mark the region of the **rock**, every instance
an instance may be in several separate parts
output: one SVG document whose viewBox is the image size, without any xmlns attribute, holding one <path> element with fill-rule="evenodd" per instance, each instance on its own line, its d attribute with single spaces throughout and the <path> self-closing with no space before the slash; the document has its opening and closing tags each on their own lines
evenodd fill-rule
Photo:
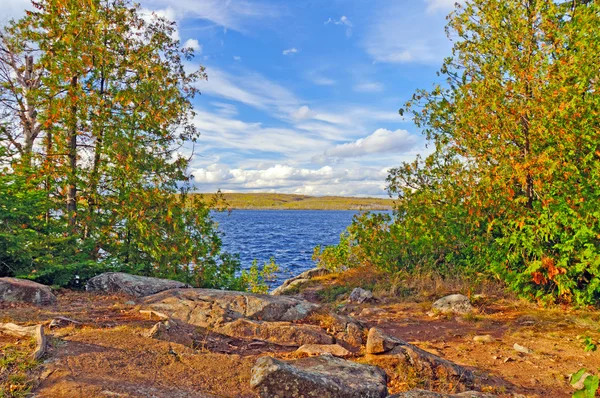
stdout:
<svg viewBox="0 0 600 398">
<path fill-rule="evenodd" d="M 124 305 L 133 306 L 137 304 L 135 302 L 130 300 L 131 301 L 126 301 L 124 304 Z"/>
<path fill-rule="evenodd" d="M 370 291 L 357 287 L 351 293 L 348 299 L 348 302 L 356 304 L 360 304 L 374 300 L 373 299 L 373 293 Z"/>
<path fill-rule="evenodd" d="M 334 356 L 344 358 L 348 357 L 352 355 L 352 353 L 343 347 L 337 344 L 320 345 L 316 344 L 306 344 L 297 349 L 296 353 L 302 354 L 306 354 L 311 356 L 325 354 L 330 354 Z"/>
<path fill-rule="evenodd" d="M 215 331 L 228 336 L 245 339 L 268 341 L 275 344 L 286 346 L 301 346 L 307 344 L 330 344 L 334 343 L 334 339 L 319 327 L 312 325 L 301 325 L 288 322 L 268 322 L 254 321 L 246 319 L 238 319 L 234 321 L 226 323 L 221 326 L 214 329 Z"/>
<path fill-rule="evenodd" d="M 331 271 L 325 268 L 319 267 L 315 267 L 317 268 L 310 269 L 304 272 L 297 276 L 297 278 L 302 279 L 314 279 L 314 278 L 327 275 L 331 273 Z"/>
<path fill-rule="evenodd" d="M 283 282 L 283 284 L 271 292 L 271 295 L 282 295 L 295 290 L 296 289 L 310 281 L 311 279 L 331 273 L 332 272 L 324 268 L 317 267 L 317 268 L 310 269 L 298 275 Z"/>
<path fill-rule="evenodd" d="M 413 368 L 421 378 L 428 378 L 434 380 L 438 379 L 468 388 L 472 387 L 475 379 L 474 374 L 469 370 L 461 366 L 450 361 L 428 352 L 404 341 L 384 334 L 380 329 L 372 328 L 369 332 L 369 336 L 367 340 L 367 351 L 383 352 L 382 354 L 376 355 L 370 355 L 372 360 L 397 360 L 401 365 Z M 371 344 L 368 343 L 370 338 Z M 390 352 L 390 347 L 393 347 Z"/>
<path fill-rule="evenodd" d="M 384 313 L 386 311 L 380 308 L 363 308 L 359 315 L 361 317 L 368 317 Z"/>
<path fill-rule="evenodd" d="M 328 334 L 333 335 L 338 342 L 344 342 L 354 347 L 358 348 L 363 345 L 363 337 L 367 330 L 365 328 L 361 323 L 350 317 L 330 312 L 319 311 L 312 316 L 311 320 L 318 323 L 322 328 L 327 330 Z"/>
<path fill-rule="evenodd" d="M 264 295 L 241 292 L 206 289 L 172 289 L 142 299 L 142 305 L 173 319 L 178 319 L 192 325 L 211 329 L 219 333 L 238 338 L 262 340 L 285 346 L 300 346 L 306 344 L 332 344 L 334 339 L 320 327 L 307 324 L 297 324 L 293 322 L 305 319 L 321 307 L 316 304 L 291 297 Z"/>
<path fill-rule="evenodd" d="M 0 278 L 0 302 L 25 303 L 40 305 L 48 305 L 56 303 L 56 297 L 52 292 L 50 287 L 28 280 L 9 277 Z"/>
<path fill-rule="evenodd" d="M 346 327 L 345 335 L 341 336 L 337 335 L 336 337 L 341 340 L 353 346 L 361 346 L 363 343 L 363 330 L 366 330 L 362 326 L 354 322 L 349 322 Z"/>
<path fill-rule="evenodd" d="M 395 355 L 399 360 L 412 367 L 417 371 L 420 377 L 441 380 L 445 380 L 467 388 L 473 387 L 475 379 L 474 374 L 469 370 L 455 363 L 428 352 L 410 344 L 406 343 L 405 345 L 398 345 L 391 351 L 384 355 Z"/>
<path fill-rule="evenodd" d="M 262 397 L 298 398 L 303 397 L 353 398 L 372 398 L 387 397 L 387 377 L 383 370 L 375 366 L 360 364 L 326 355 L 289 361 L 282 361 L 269 357 L 262 357 L 258 359 L 252 370 L 251 385 L 258 393 Z"/>
<path fill-rule="evenodd" d="M 496 396 L 484 393 L 475 391 L 470 391 L 454 394 L 448 394 L 429 391 L 416 389 L 401 393 L 393 395 L 387 398 L 492 398 Z"/>
<path fill-rule="evenodd" d="M 165 290 L 174 289 L 191 288 L 190 285 L 177 281 L 150 277 L 140 276 L 117 272 L 109 272 L 95 276 L 88 281 L 86 287 L 86 291 L 113 292 L 119 292 L 138 297 L 145 297 Z"/>
<path fill-rule="evenodd" d="M 194 347 L 194 327 L 175 320 L 165 320 L 156 323 L 148 332 L 146 336 L 159 340 L 173 342 L 190 347 Z"/>
<path fill-rule="evenodd" d="M 281 295 L 295 294 L 302 286 L 310 282 L 310 279 L 295 279 L 288 284 L 280 286 L 272 291 L 271 294 L 276 296 Z"/>
<path fill-rule="evenodd" d="M 517 343 L 516 342 L 513 346 L 513 349 L 518 352 L 525 354 L 532 354 L 533 352 L 534 351 L 524 346 L 522 346 Z"/>
<path fill-rule="evenodd" d="M 195 326 L 206 327 L 213 327 L 242 318 L 259 321 L 279 321 L 290 322 L 304 319 L 320 307 L 307 301 L 284 296 L 274 296 L 232 291 L 226 291 L 210 289 L 173 289 L 143 298 L 141 304 L 172 318 L 180 319 Z"/>
<path fill-rule="evenodd" d="M 459 294 L 454 294 L 439 299 L 433 303 L 433 309 L 439 311 L 443 313 L 456 313 L 463 314 L 473 312 L 474 309 L 471 304 L 469 300 L 466 296 Z"/>
<path fill-rule="evenodd" d="M 486 343 L 492 343 L 496 341 L 496 340 L 493 336 L 489 335 L 478 335 L 473 337 L 473 341 L 477 342 Z"/>
<path fill-rule="evenodd" d="M 380 329 L 374 327 L 369 330 L 367 338 L 366 349 L 366 354 L 379 354 L 384 353 L 391 350 L 397 346 L 405 343 L 403 341 L 387 335 L 383 333 Z"/>
</svg>

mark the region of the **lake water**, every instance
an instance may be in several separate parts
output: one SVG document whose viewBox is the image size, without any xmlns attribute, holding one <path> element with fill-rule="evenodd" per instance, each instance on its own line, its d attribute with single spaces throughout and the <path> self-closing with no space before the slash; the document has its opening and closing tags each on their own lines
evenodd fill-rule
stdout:
<svg viewBox="0 0 600 398">
<path fill-rule="evenodd" d="M 250 268 L 254 258 L 258 260 L 259 265 L 273 257 L 280 268 L 277 278 L 271 285 L 278 286 L 284 280 L 300 273 L 315 266 L 312 257 L 314 247 L 318 245 L 331 245 L 339 243 L 339 236 L 351 222 L 357 211 L 295 210 L 234 210 L 230 213 L 215 213 L 214 218 L 223 234 L 223 245 L 225 250 L 234 253 L 239 253 L 244 269 Z"/>
</svg>

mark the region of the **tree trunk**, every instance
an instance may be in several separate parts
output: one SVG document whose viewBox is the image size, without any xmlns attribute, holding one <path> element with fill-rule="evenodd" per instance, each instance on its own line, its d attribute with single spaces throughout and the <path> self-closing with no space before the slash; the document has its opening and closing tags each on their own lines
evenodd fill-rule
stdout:
<svg viewBox="0 0 600 398">
<path fill-rule="evenodd" d="M 67 194 L 67 214 L 70 226 L 74 227 L 76 225 L 77 209 L 77 106 L 74 98 L 72 98 L 71 113 L 71 117 L 72 119 L 69 134 L 68 150 L 69 172 Z M 74 96 L 78 83 L 78 78 L 76 76 L 72 78 L 71 83 L 72 96 Z"/>
</svg>

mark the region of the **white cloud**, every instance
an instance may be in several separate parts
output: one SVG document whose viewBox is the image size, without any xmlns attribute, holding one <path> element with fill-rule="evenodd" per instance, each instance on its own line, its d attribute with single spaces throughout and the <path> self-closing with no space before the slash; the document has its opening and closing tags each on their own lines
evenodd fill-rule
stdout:
<svg viewBox="0 0 600 398">
<path fill-rule="evenodd" d="M 250 72 L 233 75 L 214 67 L 208 66 L 206 70 L 208 75 L 208 81 L 204 81 L 198 82 L 198 87 L 202 93 L 222 98 L 239 102 L 244 104 L 267 112 L 276 117 L 286 120 L 290 119 L 290 115 L 294 112 L 301 106 L 300 101 L 296 98 L 294 94 L 282 86 L 272 81 L 257 73 Z"/>
<path fill-rule="evenodd" d="M 239 56 L 233 56 L 234 61 L 239 61 L 237 62 L 241 61 L 241 57 Z"/>
<path fill-rule="evenodd" d="M 392 131 L 385 129 L 378 129 L 372 134 L 366 137 L 353 142 L 338 145 L 325 151 L 324 155 L 331 158 L 346 158 L 359 157 L 371 154 L 392 152 L 403 153 L 408 151 L 416 145 L 417 139 L 405 130 L 400 130 Z"/>
<path fill-rule="evenodd" d="M 254 22 L 277 18 L 282 14 L 282 8 L 274 4 L 256 0 L 204 0 L 200 1 L 196 0 L 144 0 L 144 6 L 153 9 L 157 9 L 167 7 L 173 9 L 179 18 L 190 17 L 204 19 L 224 28 L 224 30 L 229 29 L 244 33 L 248 31 L 248 26 Z"/>
<path fill-rule="evenodd" d="M 193 171 L 194 181 L 201 191 L 213 191 L 219 188 L 226 192 L 233 191 L 277 192 L 316 195 L 385 196 L 385 177 L 387 173 L 387 168 L 360 167 L 352 168 L 343 168 L 327 166 L 315 169 L 292 166 L 288 164 L 277 164 L 264 168 L 231 168 L 224 164 L 215 163 Z"/>
<path fill-rule="evenodd" d="M 183 47 L 188 48 L 192 48 L 195 52 L 197 54 L 201 54 L 202 52 L 202 45 L 195 39 L 189 39 L 184 43 Z"/>
<path fill-rule="evenodd" d="M 237 107 L 235 105 L 227 103 L 219 102 L 211 102 L 211 106 L 212 104 L 216 109 L 217 107 L 217 112 L 221 115 L 227 117 L 236 116 L 238 113 Z"/>
<path fill-rule="evenodd" d="M 236 74 L 229 74 L 219 69 L 207 66 L 208 81 L 199 82 L 198 87 L 203 94 L 212 96 L 246 105 L 262 111 L 272 117 L 289 124 L 296 131 L 301 130 L 315 137 L 328 140 L 350 140 L 364 135 L 365 128 L 382 123 L 395 122 L 399 123 L 405 121 L 398 114 L 396 108 L 385 110 L 359 105 L 344 106 L 333 109 L 312 108 L 307 102 L 295 96 L 293 92 L 257 73 L 240 71 Z"/>
<path fill-rule="evenodd" d="M 303 131 L 290 128 L 270 127 L 265 126 L 261 123 L 250 123 L 228 117 L 224 115 L 217 115 L 213 112 L 196 109 L 194 123 L 202 135 L 198 138 L 198 143 L 206 153 L 217 148 L 220 152 L 231 151 L 242 151 L 248 155 L 252 154 L 264 158 L 266 152 L 276 154 L 281 157 L 300 160 L 309 158 L 311 153 L 319 152 L 323 146 L 329 145 L 330 141 L 316 134 L 307 133 Z"/>
<path fill-rule="evenodd" d="M 369 82 L 367 83 L 363 83 L 353 86 L 353 90 L 357 92 L 370 93 L 375 93 L 384 91 L 384 87 L 381 83 L 373 82 Z"/>
<path fill-rule="evenodd" d="M 353 25 L 349 19 L 345 16 L 343 16 L 338 20 L 334 20 L 330 17 L 325 23 L 325 25 L 332 24 L 337 25 L 341 25 L 346 26 L 346 36 L 351 38 L 352 34 L 352 29 Z"/>
<path fill-rule="evenodd" d="M 295 48 L 288 48 L 290 49 L 283 50 L 282 53 L 284 55 L 295 54 L 299 52 L 299 50 Z"/>
<path fill-rule="evenodd" d="M 314 116 L 314 112 L 307 106 L 301 106 L 297 111 L 293 113 L 293 117 L 296 119 L 301 120 L 312 118 Z"/>
<path fill-rule="evenodd" d="M 454 9 L 457 2 L 459 3 L 463 2 L 460 0 L 424 0 L 427 4 L 427 9 L 426 9 L 428 13 L 432 13 L 440 11 L 441 12 L 446 12 L 450 11 Z"/>
<path fill-rule="evenodd" d="M 32 10 L 33 8 L 31 1 L 27 0 L 2 0 L 2 13 L 0 17 L 0 27 L 6 24 L 12 19 L 18 20 L 25 15 L 25 10 Z"/>
<path fill-rule="evenodd" d="M 375 62 L 394 63 L 441 64 L 444 57 L 450 54 L 451 44 L 445 35 L 444 28 L 445 24 L 444 15 L 440 13 L 433 13 L 426 10 L 423 3 L 412 2 L 408 3 L 392 2 L 386 6 L 379 8 L 373 16 L 363 40 L 362 45 Z M 431 1 L 430 7 L 434 4 Z M 442 2 L 438 0 L 436 4 Z"/>
<path fill-rule="evenodd" d="M 320 67 L 320 68 L 313 70 L 308 71 L 305 75 L 306 79 L 317 85 L 325 86 L 336 85 L 336 80 L 327 77 L 322 74 L 329 67 Z"/>
<path fill-rule="evenodd" d="M 336 81 L 332 79 L 324 77 L 319 77 L 315 76 L 310 80 L 314 83 L 318 85 L 326 86 L 335 85 L 336 83 Z"/>
</svg>

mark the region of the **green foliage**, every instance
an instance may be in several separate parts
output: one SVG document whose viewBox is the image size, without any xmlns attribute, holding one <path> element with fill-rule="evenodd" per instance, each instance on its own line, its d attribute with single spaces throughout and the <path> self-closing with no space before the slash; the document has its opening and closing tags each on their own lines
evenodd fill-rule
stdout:
<svg viewBox="0 0 600 398">
<path fill-rule="evenodd" d="M 593 339 L 592 337 L 588 336 L 578 336 L 582 341 L 584 347 L 584 351 L 587 352 L 592 352 L 597 350 L 597 346 L 598 342 Z"/>
<path fill-rule="evenodd" d="M 206 77 L 203 68 L 189 73 L 184 63 L 192 58 L 193 50 L 184 48 L 174 39 L 175 23 L 158 17 L 142 17 L 140 7 L 127 0 L 69 0 L 45 0 L 33 3 L 34 9 L 20 20 L 8 24 L 0 34 L 0 127 L 0 163 L 4 168 L 0 181 L 0 274 L 30 278 L 52 285 L 77 286 L 95 274 L 108 270 L 171 278 L 204 287 L 231 288 L 242 286 L 239 258 L 221 251 L 221 240 L 210 214 L 212 205 L 191 194 L 189 159 L 179 152 L 184 143 L 193 145 L 198 135 L 193 123 L 192 99 L 198 92 L 195 84 Z"/>
<path fill-rule="evenodd" d="M 278 272 L 279 267 L 275 262 L 274 258 L 271 258 L 269 262 L 265 262 L 262 267 L 259 267 L 256 259 L 253 261 L 252 265 L 248 271 L 242 271 L 239 281 L 240 285 L 238 290 L 246 290 L 255 293 L 265 294 L 268 293 L 269 287 L 268 282 L 274 280 L 276 272 Z"/>
<path fill-rule="evenodd" d="M 583 376 L 586 376 L 583 382 L 583 388 L 575 392 L 572 396 L 574 398 L 594 398 L 598 389 L 599 385 L 599 377 L 596 375 L 589 375 L 586 370 L 587 369 L 583 368 L 571 376 L 571 384 L 574 385 L 580 382 Z"/>
<path fill-rule="evenodd" d="M 369 264 L 389 271 L 434 272 L 445 275 L 486 273 L 503 281 L 521 296 L 543 302 L 558 301 L 581 305 L 598 304 L 600 297 L 600 213 L 597 205 L 600 201 L 600 98 L 597 94 L 598 69 L 591 66 L 600 63 L 600 5 L 596 2 L 557 2 L 550 0 L 469 0 L 449 16 L 448 30 L 454 41 L 453 54 L 443 64 L 440 73 L 447 80 L 431 90 L 418 90 L 400 112 L 411 116 L 428 140 L 433 152 L 426 157 L 390 170 L 387 181 L 390 194 L 396 197 L 394 223 L 369 217 L 357 219 L 349 229 L 348 239 L 336 248 L 325 248 L 320 256 L 324 264 L 357 258 L 344 265 Z"/>
<path fill-rule="evenodd" d="M 349 293 L 352 289 L 348 286 L 336 285 L 331 285 L 333 286 L 328 286 L 321 290 L 317 294 L 320 301 L 328 303 L 335 302 L 339 296 Z"/>
</svg>

